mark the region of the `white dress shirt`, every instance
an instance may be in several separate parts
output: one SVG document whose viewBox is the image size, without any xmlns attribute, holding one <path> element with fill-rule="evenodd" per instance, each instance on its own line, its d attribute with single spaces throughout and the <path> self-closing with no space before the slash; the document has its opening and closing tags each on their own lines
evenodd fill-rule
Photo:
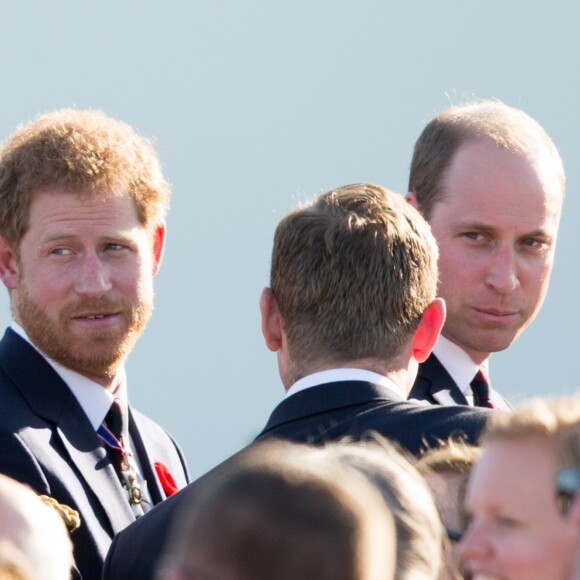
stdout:
<svg viewBox="0 0 580 580">
<path fill-rule="evenodd" d="M 484 361 L 481 365 L 477 365 L 466 352 L 457 345 L 444 337 L 440 335 L 433 350 L 435 355 L 464 394 L 467 400 L 469 405 L 474 406 L 474 398 L 472 389 L 470 384 L 481 366 L 488 371 L 489 358 Z"/>
<path fill-rule="evenodd" d="M 64 366 L 48 357 L 32 342 L 23 328 L 13 320 L 11 326 L 12 330 L 33 346 L 61 378 L 71 391 L 89 420 L 95 433 L 103 422 L 115 398 L 119 398 L 128 412 L 127 382 L 125 368 L 121 367 L 118 372 L 119 384 L 113 393 L 100 384 Z M 144 494 L 144 498 L 149 502 L 145 508 L 147 512 L 151 504 L 139 458 L 133 451 L 133 445 L 128 431 L 129 415 L 127 411 L 127 420 L 123 428 L 123 436 L 124 448 Z"/>
<path fill-rule="evenodd" d="M 289 397 L 300 391 L 316 386 L 328 383 L 344 381 L 360 381 L 369 382 L 381 385 L 391 390 L 396 394 L 395 398 L 400 398 L 404 396 L 399 386 L 393 381 L 383 375 L 367 370 L 355 368 L 338 368 L 320 371 L 313 373 L 302 378 L 295 382 L 286 393 L 285 398 Z"/>
</svg>

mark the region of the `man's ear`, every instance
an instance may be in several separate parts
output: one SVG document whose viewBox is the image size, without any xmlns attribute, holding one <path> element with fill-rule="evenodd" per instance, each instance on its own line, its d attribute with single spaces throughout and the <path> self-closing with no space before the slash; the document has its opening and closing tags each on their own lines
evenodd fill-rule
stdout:
<svg viewBox="0 0 580 580">
<path fill-rule="evenodd" d="M 405 200 L 416 209 L 419 210 L 419 207 L 416 196 L 414 192 L 408 192 L 405 197 Z"/>
<path fill-rule="evenodd" d="M 413 339 L 412 348 L 412 355 L 419 363 L 424 362 L 430 354 L 439 336 L 444 323 L 446 314 L 445 303 L 442 298 L 436 298 L 427 308 L 422 317 Z"/>
<path fill-rule="evenodd" d="M 267 348 L 274 352 L 278 351 L 282 346 L 283 342 L 283 332 L 281 319 L 276 298 L 271 288 L 266 287 L 262 292 L 260 300 L 260 306 L 262 329 L 263 334 Z"/>
<path fill-rule="evenodd" d="M 165 223 L 161 225 L 156 227 L 153 233 L 153 275 L 157 274 L 162 260 L 164 251 L 166 235 L 166 228 Z"/>
<path fill-rule="evenodd" d="M 0 278 L 8 290 L 12 290 L 16 288 L 18 284 L 18 262 L 13 251 L 3 236 L 0 236 Z"/>
</svg>

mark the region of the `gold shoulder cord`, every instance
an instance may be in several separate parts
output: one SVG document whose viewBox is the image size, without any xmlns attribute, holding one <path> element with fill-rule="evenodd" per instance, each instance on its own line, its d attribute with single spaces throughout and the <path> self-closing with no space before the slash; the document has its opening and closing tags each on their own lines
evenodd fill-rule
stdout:
<svg viewBox="0 0 580 580">
<path fill-rule="evenodd" d="M 72 532 L 80 527 L 81 521 L 79 513 L 70 507 L 60 503 L 53 498 L 45 495 L 40 495 L 39 497 L 43 502 L 56 510 L 62 518 L 70 532 Z"/>
</svg>

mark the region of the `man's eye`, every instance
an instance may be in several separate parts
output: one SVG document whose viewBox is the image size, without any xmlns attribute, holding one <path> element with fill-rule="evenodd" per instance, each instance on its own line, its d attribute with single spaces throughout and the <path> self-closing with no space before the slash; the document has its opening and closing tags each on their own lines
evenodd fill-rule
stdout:
<svg viewBox="0 0 580 580">
<path fill-rule="evenodd" d="M 57 255 L 61 256 L 68 255 L 71 253 L 71 250 L 67 248 L 54 248 L 51 252 L 52 255 Z"/>
<path fill-rule="evenodd" d="M 462 235 L 468 239 L 473 240 L 477 240 L 481 238 L 481 234 L 477 232 L 467 232 Z"/>
</svg>

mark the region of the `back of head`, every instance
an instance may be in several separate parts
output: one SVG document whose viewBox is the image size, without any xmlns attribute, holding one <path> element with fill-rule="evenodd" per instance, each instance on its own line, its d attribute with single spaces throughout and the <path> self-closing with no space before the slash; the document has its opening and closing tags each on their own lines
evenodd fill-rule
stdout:
<svg viewBox="0 0 580 580">
<path fill-rule="evenodd" d="M 162 568 L 162 578 L 233 580 L 344 580 L 381 580 L 392 577 L 394 566 L 394 534 L 392 517 L 375 489 L 362 478 L 356 478 L 330 462 L 314 461 L 313 449 L 278 442 L 257 445 L 250 453 L 246 461 L 217 480 L 209 482 L 205 493 L 199 497 L 174 532 L 171 552 Z"/>
<path fill-rule="evenodd" d="M 387 363 L 397 355 L 413 334 L 423 313 L 435 296 L 437 279 L 437 248 L 428 226 L 416 211 L 400 196 L 374 184 L 354 184 L 330 191 L 320 196 L 313 202 L 293 211 L 281 221 L 276 230 L 272 257 L 271 286 L 277 301 L 288 342 L 290 356 L 293 361 L 304 365 L 314 361 L 334 362 L 379 357 Z"/>
<path fill-rule="evenodd" d="M 65 525 L 56 511 L 42 502 L 35 493 L 16 481 L 0 475 L 0 538 L 0 572 L 5 574 L 6 578 L 25 578 L 29 580 L 64 580 L 69 578 L 72 564 L 72 547 Z"/>
<path fill-rule="evenodd" d="M 130 195 L 135 202 L 140 221 L 145 225 L 153 227 L 162 223 L 169 203 L 170 187 L 163 177 L 157 154 L 150 142 L 136 133 L 129 125 L 113 119 L 99 111 L 65 109 L 43 115 L 29 124 L 20 126 L 0 150 L 0 233 L 14 250 L 18 249 L 19 243 L 26 230 L 29 209 L 33 195 L 40 190 L 53 189 L 89 196 Z"/>
<path fill-rule="evenodd" d="M 394 515 L 397 538 L 396 573 L 397 580 L 434 580 L 438 578 L 442 562 L 442 552 L 443 532 L 438 513 L 429 490 L 422 477 L 406 458 L 384 439 L 376 436 L 375 441 L 352 444 L 330 444 L 321 449 L 321 454 L 336 458 L 342 463 L 363 473 L 381 492 L 385 501 Z"/>
<path fill-rule="evenodd" d="M 499 147 L 522 154 L 538 167 L 547 191 L 554 190 L 564 195 L 565 179 L 562 161 L 554 144 L 540 124 L 522 111 L 495 100 L 484 100 L 450 107 L 437 114 L 425 127 L 415 145 L 410 170 L 409 191 L 414 193 L 421 212 L 428 220 L 435 204 L 444 197 L 443 184 L 445 174 L 451 163 L 457 150 L 464 144 L 481 140 L 490 140 Z"/>
</svg>

